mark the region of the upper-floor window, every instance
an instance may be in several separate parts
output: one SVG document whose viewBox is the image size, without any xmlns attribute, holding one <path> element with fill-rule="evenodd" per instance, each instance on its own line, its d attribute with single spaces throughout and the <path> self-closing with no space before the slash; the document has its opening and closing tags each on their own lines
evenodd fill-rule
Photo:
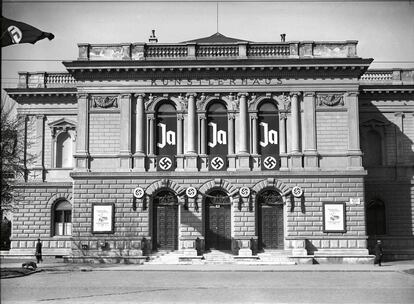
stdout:
<svg viewBox="0 0 414 304">
<path fill-rule="evenodd" d="M 364 149 L 364 159 L 363 157 L 364 166 L 381 166 L 382 164 L 382 140 L 381 136 L 378 132 L 374 130 L 371 130 L 367 132 L 365 140 Z"/>
<path fill-rule="evenodd" d="M 177 113 L 176 109 L 172 104 L 168 103 L 162 103 L 158 108 L 156 118 L 156 136 L 157 140 L 156 149 L 156 155 L 168 155 L 172 156 L 176 155 L 177 151 Z"/>
<path fill-rule="evenodd" d="M 56 143 L 56 163 L 55 167 L 58 168 L 71 168 L 73 164 L 72 165 L 73 154 L 72 156 L 73 146 L 73 142 L 69 133 L 67 132 L 62 132 L 57 136 Z"/>
<path fill-rule="evenodd" d="M 209 106 L 207 112 L 207 153 L 210 155 L 227 155 L 228 151 L 227 144 L 228 146 L 228 125 L 227 110 L 224 104 L 218 101 L 216 101 Z"/>
</svg>

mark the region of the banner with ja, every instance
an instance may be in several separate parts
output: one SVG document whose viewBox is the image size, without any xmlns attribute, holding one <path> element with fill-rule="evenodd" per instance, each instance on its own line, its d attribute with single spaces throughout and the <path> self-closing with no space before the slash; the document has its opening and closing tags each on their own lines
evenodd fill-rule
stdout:
<svg viewBox="0 0 414 304">
<path fill-rule="evenodd" d="M 2 30 L 1 39 L 1 46 L 3 47 L 15 44 L 28 43 L 34 44 L 34 43 L 45 38 L 51 40 L 55 37 L 52 33 L 44 32 L 32 26 L 25 23 L 16 21 L 1 17 Z"/>
</svg>

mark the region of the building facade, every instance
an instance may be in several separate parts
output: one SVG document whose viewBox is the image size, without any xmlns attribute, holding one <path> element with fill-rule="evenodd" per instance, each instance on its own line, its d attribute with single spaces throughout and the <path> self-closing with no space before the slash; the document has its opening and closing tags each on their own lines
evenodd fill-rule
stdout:
<svg viewBox="0 0 414 304">
<path fill-rule="evenodd" d="M 11 253 L 22 254 L 33 252 L 36 238 L 42 238 L 45 254 L 78 257 L 110 257 L 137 258 L 153 251 L 166 250 L 178 251 L 188 257 L 200 255 L 211 249 L 228 250 L 240 257 L 256 256 L 257 252 L 279 251 L 296 260 L 338 258 L 342 260 L 369 261 L 369 247 L 378 237 L 384 241 L 386 253 L 394 259 L 414 254 L 413 140 L 414 136 L 414 72 L 410 70 L 366 71 L 373 60 L 357 57 L 357 41 L 259 43 L 230 38 L 218 33 L 209 37 L 175 44 L 147 43 L 97 45 L 79 44 L 79 59 L 63 62 L 67 73 L 19 73 L 19 87 L 6 92 L 19 104 L 18 113 L 26 124 L 27 154 L 35 156 L 25 180 L 18 184 L 19 208 L 13 219 Z"/>
</svg>

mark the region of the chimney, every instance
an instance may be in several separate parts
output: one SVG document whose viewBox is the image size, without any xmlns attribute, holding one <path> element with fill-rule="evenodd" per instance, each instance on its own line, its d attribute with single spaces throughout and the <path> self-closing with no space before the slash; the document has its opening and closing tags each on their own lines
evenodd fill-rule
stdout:
<svg viewBox="0 0 414 304">
<path fill-rule="evenodd" d="M 158 41 L 158 39 L 155 35 L 155 30 L 152 30 L 152 34 L 149 38 L 149 43 L 157 43 Z"/>
<path fill-rule="evenodd" d="M 281 42 L 285 42 L 286 34 L 282 33 L 284 34 L 280 34 L 281 40 Z"/>
</svg>

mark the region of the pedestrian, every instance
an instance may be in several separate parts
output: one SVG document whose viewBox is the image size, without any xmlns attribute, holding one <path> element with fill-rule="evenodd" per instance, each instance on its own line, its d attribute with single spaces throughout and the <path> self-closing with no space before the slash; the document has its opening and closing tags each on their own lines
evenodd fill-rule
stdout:
<svg viewBox="0 0 414 304">
<path fill-rule="evenodd" d="M 375 259 L 374 264 L 378 264 L 380 267 L 381 265 L 383 254 L 383 249 L 381 240 L 377 240 L 377 242 L 374 249 Z"/>
<path fill-rule="evenodd" d="M 40 237 L 37 241 L 36 247 L 35 256 L 37 260 L 37 263 L 39 263 L 43 261 L 42 256 L 42 243 L 40 241 Z"/>
</svg>

